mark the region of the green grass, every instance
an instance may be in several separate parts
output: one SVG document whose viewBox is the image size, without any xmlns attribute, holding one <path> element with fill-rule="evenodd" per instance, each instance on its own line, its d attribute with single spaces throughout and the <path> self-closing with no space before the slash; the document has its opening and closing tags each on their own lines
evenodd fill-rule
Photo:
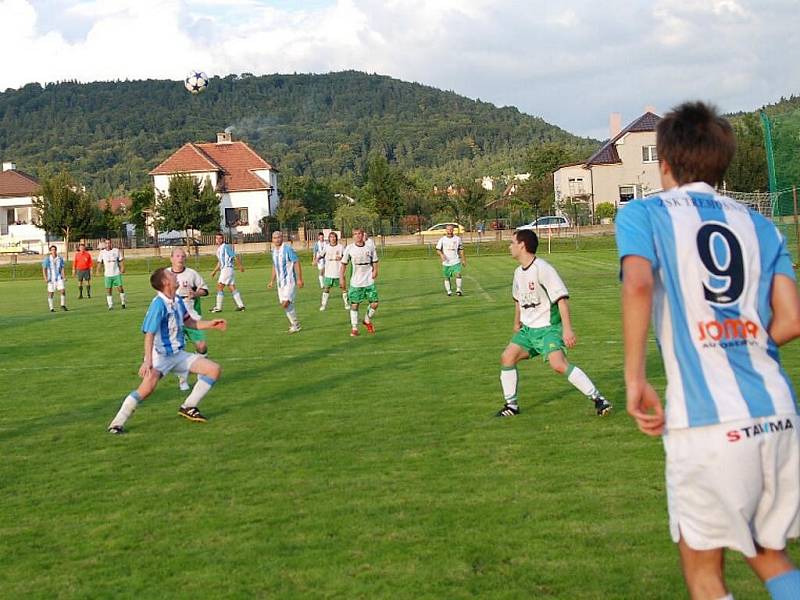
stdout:
<svg viewBox="0 0 800 600">
<path fill-rule="evenodd" d="M 138 329 L 151 296 L 142 265 L 130 264 L 128 310 L 107 311 L 99 288 L 91 301 L 75 299 L 75 282 L 68 282 L 70 313 L 48 314 L 43 284 L 35 279 L 0 283 L 0 378 L 3 390 L 0 401 L 0 594 L 5 598 L 253 598 L 672 598 L 685 596 L 675 551 L 668 536 L 661 444 L 640 434 L 624 413 L 616 260 L 606 241 L 581 252 L 563 250 L 549 257 L 569 286 L 579 345 L 571 354 L 619 409 L 608 419 L 595 418 L 590 402 L 537 360 L 520 366 L 520 418 L 494 419 L 500 404 L 498 356 L 511 336 L 510 280 L 514 262 L 498 252 L 469 257 L 464 298 L 443 296 L 437 263 L 424 249 L 387 251 L 379 281 L 378 335 L 350 339 L 348 317 L 334 295 L 327 312 L 319 313 L 315 273 L 305 265 L 308 285 L 298 293 L 298 312 L 305 330 L 291 337 L 274 291 L 264 290 L 268 274 L 264 257 L 245 257 L 249 269 L 238 277 L 248 311 L 235 314 L 226 295 L 227 333 L 209 333 L 211 356 L 224 367 L 222 379 L 201 405 L 209 424 L 191 424 L 176 415 L 181 396 L 169 375 L 130 420 L 128 436 L 112 437 L 104 431 L 124 396 L 136 386 L 143 341 Z M 728 580 L 738 597 L 767 598 L 753 575 L 732 555 L 728 567 Z M 800 374 L 800 353 L 792 346 L 783 353 L 791 377 Z M 655 352 L 649 369 L 663 385 Z"/>
</svg>

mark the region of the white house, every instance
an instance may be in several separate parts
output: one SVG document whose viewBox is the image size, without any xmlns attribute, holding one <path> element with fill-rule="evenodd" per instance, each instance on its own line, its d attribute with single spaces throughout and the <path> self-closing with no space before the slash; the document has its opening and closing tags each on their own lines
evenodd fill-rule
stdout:
<svg viewBox="0 0 800 600">
<path fill-rule="evenodd" d="M 15 162 L 3 162 L 0 174 L 0 235 L 12 237 L 16 240 L 28 242 L 44 242 L 46 238 L 45 232 L 34 224 L 36 220 L 36 210 L 32 204 L 40 187 L 39 183 L 34 177 L 16 169 Z"/>
<path fill-rule="evenodd" d="M 244 142 L 232 140 L 230 132 L 218 133 L 216 143 L 187 143 L 149 173 L 152 177 L 156 195 L 168 195 L 170 177 L 180 174 L 188 174 L 202 182 L 208 178 L 215 189 L 221 196 L 220 211 L 220 227 L 231 227 L 240 233 L 259 233 L 261 219 L 275 214 L 279 201 L 277 176 L 278 170 L 262 158 Z"/>
<path fill-rule="evenodd" d="M 554 189 L 556 206 L 561 206 L 568 199 L 590 203 L 592 214 L 599 203 L 610 203 L 617 207 L 631 199 L 655 192 L 661 188 L 656 151 L 656 127 L 661 117 L 649 110 L 621 130 L 621 121 L 618 113 L 611 114 L 610 123 L 610 139 L 587 160 L 560 166 L 554 173 Z"/>
</svg>

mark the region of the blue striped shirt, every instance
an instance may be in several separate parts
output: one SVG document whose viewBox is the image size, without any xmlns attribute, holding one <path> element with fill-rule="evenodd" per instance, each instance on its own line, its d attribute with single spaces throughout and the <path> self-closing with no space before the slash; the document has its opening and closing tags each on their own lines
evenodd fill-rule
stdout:
<svg viewBox="0 0 800 600">
<path fill-rule="evenodd" d="M 64 259 L 60 256 L 52 257 L 52 255 L 48 255 L 43 259 L 42 264 L 47 273 L 47 283 L 55 283 L 63 280 Z"/>
<path fill-rule="evenodd" d="M 183 300 L 178 296 L 171 300 L 159 291 L 147 311 L 142 327 L 142 333 L 150 333 L 154 335 L 154 350 L 160 354 L 170 356 L 184 349 L 184 321 L 189 315 Z"/>
<path fill-rule="evenodd" d="M 277 281 L 279 287 L 284 287 L 290 285 L 294 285 L 296 281 L 294 269 L 294 263 L 299 260 L 293 248 L 284 242 L 279 248 L 272 248 L 272 259 L 276 274 Z"/>
<path fill-rule="evenodd" d="M 217 249 L 216 254 L 220 268 L 234 268 L 235 252 L 233 248 L 230 244 L 222 243 Z"/>
</svg>

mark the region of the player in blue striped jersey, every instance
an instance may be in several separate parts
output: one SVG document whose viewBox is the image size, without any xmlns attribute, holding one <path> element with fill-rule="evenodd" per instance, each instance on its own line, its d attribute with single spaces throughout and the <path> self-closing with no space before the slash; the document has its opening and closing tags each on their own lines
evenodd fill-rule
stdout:
<svg viewBox="0 0 800 600">
<path fill-rule="evenodd" d="M 237 306 L 236 311 L 244 311 L 245 307 L 242 300 L 240 292 L 237 290 L 235 282 L 234 265 L 238 264 L 239 270 L 244 273 L 244 269 L 240 256 L 236 254 L 232 245 L 225 243 L 223 234 L 219 232 L 215 234 L 217 265 L 210 275 L 213 277 L 219 273 L 216 296 L 216 304 L 210 311 L 216 313 L 222 311 L 224 295 L 224 287 L 228 287 Z"/>
<path fill-rule="evenodd" d="M 319 232 L 317 241 L 314 244 L 312 250 L 312 263 L 317 267 L 319 284 L 321 289 L 325 287 L 324 283 L 325 261 L 326 261 L 325 254 L 327 244 L 326 244 L 324 232 Z"/>
<path fill-rule="evenodd" d="M 60 306 L 63 311 L 67 311 L 66 302 L 64 266 L 64 259 L 57 255 L 57 248 L 54 244 L 49 247 L 49 255 L 45 257 L 42 263 L 42 269 L 44 280 L 47 285 L 49 312 L 55 312 L 53 299 L 55 291 L 60 291 Z"/>
<path fill-rule="evenodd" d="M 793 388 L 780 362 L 778 347 L 800 336 L 800 300 L 786 243 L 772 223 L 733 200 L 717 194 L 712 186 L 720 184 L 736 148 L 731 125 L 702 102 L 680 105 L 657 125 L 657 145 L 663 193 L 630 203 L 618 213 L 616 228 L 621 265 L 627 408 L 644 434 L 663 435 L 666 457 L 667 493 L 671 534 L 679 548 L 684 575 L 692 598 L 729 598 L 723 577 L 724 548 L 732 548 L 743 553 L 774 599 L 800 598 L 800 573 L 785 554 L 786 539 L 800 536 L 800 425 Z M 648 325 L 651 316 L 667 376 L 666 414 L 644 371 Z"/>
<path fill-rule="evenodd" d="M 284 242 L 282 231 L 275 231 L 272 235 L 272 258 L 273 266 L 270 280 L 267 287 L 271 289 L 277 280 L 278 288 L 278 299 L 290 324 L 288 333 L 292 334 L 300 331 L 301 326 L 296 314 L 294 302 L 297 288 L 303 288 L 302 268 L 299 260 L 291 245 Z"/>
<path fill-rule="evenodd" d="M 160 378 L 172 371 L 185 377 L 190 372 L 198 375 L 197 381 L 189 395 L 179 409 L 179 415 L 196 422 L 203 422 L 207 420 L 197 409 L 198 404 L 220 377 L 221 370 L 218 364 L 202 356 L 184 351 L 184 326 L 200 330 L 214 329 L 225 331 L 227 324 L 224 319 L 206 320 L 196 320 L 192 318 L 182 298 L 176 294 L 179 286 L 177 276 L 167 268 L 159 268 L 150 277 L 150 284 L 158 293 L 151 303 L 142 326 L 144 337 L 144 359 L 139 370 L 142 383 L 125 398 L 117 414 L 108 427 L 109 432 L 115 434 L 124 433 L 124 425 L 139 404 L 154 391 Z"/>
</svg>

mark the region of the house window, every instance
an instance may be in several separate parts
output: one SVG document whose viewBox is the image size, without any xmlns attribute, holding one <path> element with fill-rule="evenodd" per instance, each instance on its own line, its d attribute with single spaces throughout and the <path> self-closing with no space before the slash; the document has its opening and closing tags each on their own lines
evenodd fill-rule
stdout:
<svg viewBox="0 0 800 600">
<path fill-rule="evenodd" d="M 225 220 L 226 226 L 230 227 L 245 226 L 249 224 L 248 219 L 248 208 L 225 208 Z"/>
<path fill-rule="evenodd" d="M 642 146 L 642 159 L 644 163 L 657 162 L 658 159 L 655 145 Z"/>
<path fill-rule="evenodd" d="M 624 203 L 629 201 L 635 198 L 635 187 L 631 185 L 632 186 L 619 186 L 619 202 Z"/>
<path fill-rule="evenodd" d="M 574 178 L 569 178 L 568 182 L 570 193 L 570 195 L 579 195 L 585 193 L 584 183 L 584 179 L 576 177 Z"/>
</svg>

